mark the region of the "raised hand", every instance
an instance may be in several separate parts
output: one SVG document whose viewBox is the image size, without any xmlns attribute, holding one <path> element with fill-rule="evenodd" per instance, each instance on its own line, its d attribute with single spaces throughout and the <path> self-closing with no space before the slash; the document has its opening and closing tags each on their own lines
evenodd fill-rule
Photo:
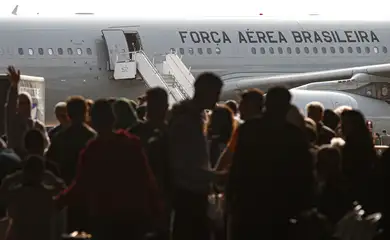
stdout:
<svg viewBox="0 0 390 240">
<path fill-rule="evenodd" d="M 20 70 L 16 71 L 14 67 L 15 66 L 9 66 L 7 69 L 8 74 L 10 83 L 12 87 L 17 87 L 19 83 L 20 79 Z"/>
</svg>

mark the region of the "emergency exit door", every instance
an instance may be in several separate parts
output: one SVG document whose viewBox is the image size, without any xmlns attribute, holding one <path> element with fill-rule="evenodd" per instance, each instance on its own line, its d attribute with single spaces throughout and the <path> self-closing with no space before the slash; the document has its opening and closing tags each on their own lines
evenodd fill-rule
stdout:
<svg viewBox="0 0 390 240">
<path fill-rule="evenodd" d="M 127 41 L 125 34 L 123 30 L 117 29 L 104 29 L 106 30 L 102 30 L 102 33 L 108 50 L 109 58 L 109 69 L 111 70 L 115 70 L 115 66 L 116 62 L 123 62 L 130 61 L 129 47 Z"/>
</svg>

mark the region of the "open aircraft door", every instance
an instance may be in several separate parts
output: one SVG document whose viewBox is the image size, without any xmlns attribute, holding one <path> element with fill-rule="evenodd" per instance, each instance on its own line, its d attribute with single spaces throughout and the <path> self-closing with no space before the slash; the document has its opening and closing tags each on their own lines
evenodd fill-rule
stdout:
<svg viewBox="0 0 390 240">
<path fill-rule="evenodd" d="M 109 57 L 109 70 L 115 70 L 115 66 L 117 62 L 127 62 L 131 60 L 129 49 L 126 37 L 124 31 L 119 29 L 106 29 L 101 31 L 105 40 L 108 51 Z"/>
</svg>

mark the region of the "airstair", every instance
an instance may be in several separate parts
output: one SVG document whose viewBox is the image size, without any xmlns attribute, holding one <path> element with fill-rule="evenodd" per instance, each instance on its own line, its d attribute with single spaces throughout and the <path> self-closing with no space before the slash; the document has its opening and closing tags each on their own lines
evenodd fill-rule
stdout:
<svg viewBox="0 0 390 240">
<path fill-rule="evenodd" d="M 160 71 L 142 50 L 134 52 L 120 53 L 116 59 L 114 69 L 114 79 L 118 80 L 129 79 L 133 79 L 140 75 L 148 87 L 160 87 L 166 90 L 169 95 L 169 104 L 171 105 L 178 102 L 192 97 L 194 92 L 193 88 L 193 84 L 195 80 L 189 69 L 184 64 L 179 57 L 174 53 L 167 54 L 164 61 L 160 64 L 159 63 Z"/>
</svg>

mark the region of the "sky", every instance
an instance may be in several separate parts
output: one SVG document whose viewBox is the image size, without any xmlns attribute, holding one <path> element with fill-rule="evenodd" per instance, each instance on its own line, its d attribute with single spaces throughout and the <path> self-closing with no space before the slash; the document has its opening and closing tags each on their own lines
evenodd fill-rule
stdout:
<svg viewBox="0 0 390 240">
<path fill-rule="evenodd" d="M 366 1 L 360 0 L 269 0 L 265 1 L 243 0 L 190 0 L 185 1 L 181 0 L 140 0 L 136 1 L 126 0 L 91 1 L 85 0 L 69 0 L 59 1 L 37 0 L 11 0 L 7 1 L 0 1 L 0 16 L 10 15 L 15 6 L 19 4 L 18 15 L 28 16 L 32 15 L 57 16 L 63 16 L 73 14 L 77 12 L 92 12 L 98 15 L 133 15 L 154 16 L 163 17 L 168 15 L 175 16 L 255 16 L 261 13 L 265 16 L 270 16 L 275 17 L 282 16 L 287 17 L 306 16 L 309 14 L 319 14 L 326 17 L 335 18 L 372 19 L 388 18 L 388 7 L 390 3 L 386 4 L 386 0 L 370 0 L 368 6 Z"/>
</svg>

